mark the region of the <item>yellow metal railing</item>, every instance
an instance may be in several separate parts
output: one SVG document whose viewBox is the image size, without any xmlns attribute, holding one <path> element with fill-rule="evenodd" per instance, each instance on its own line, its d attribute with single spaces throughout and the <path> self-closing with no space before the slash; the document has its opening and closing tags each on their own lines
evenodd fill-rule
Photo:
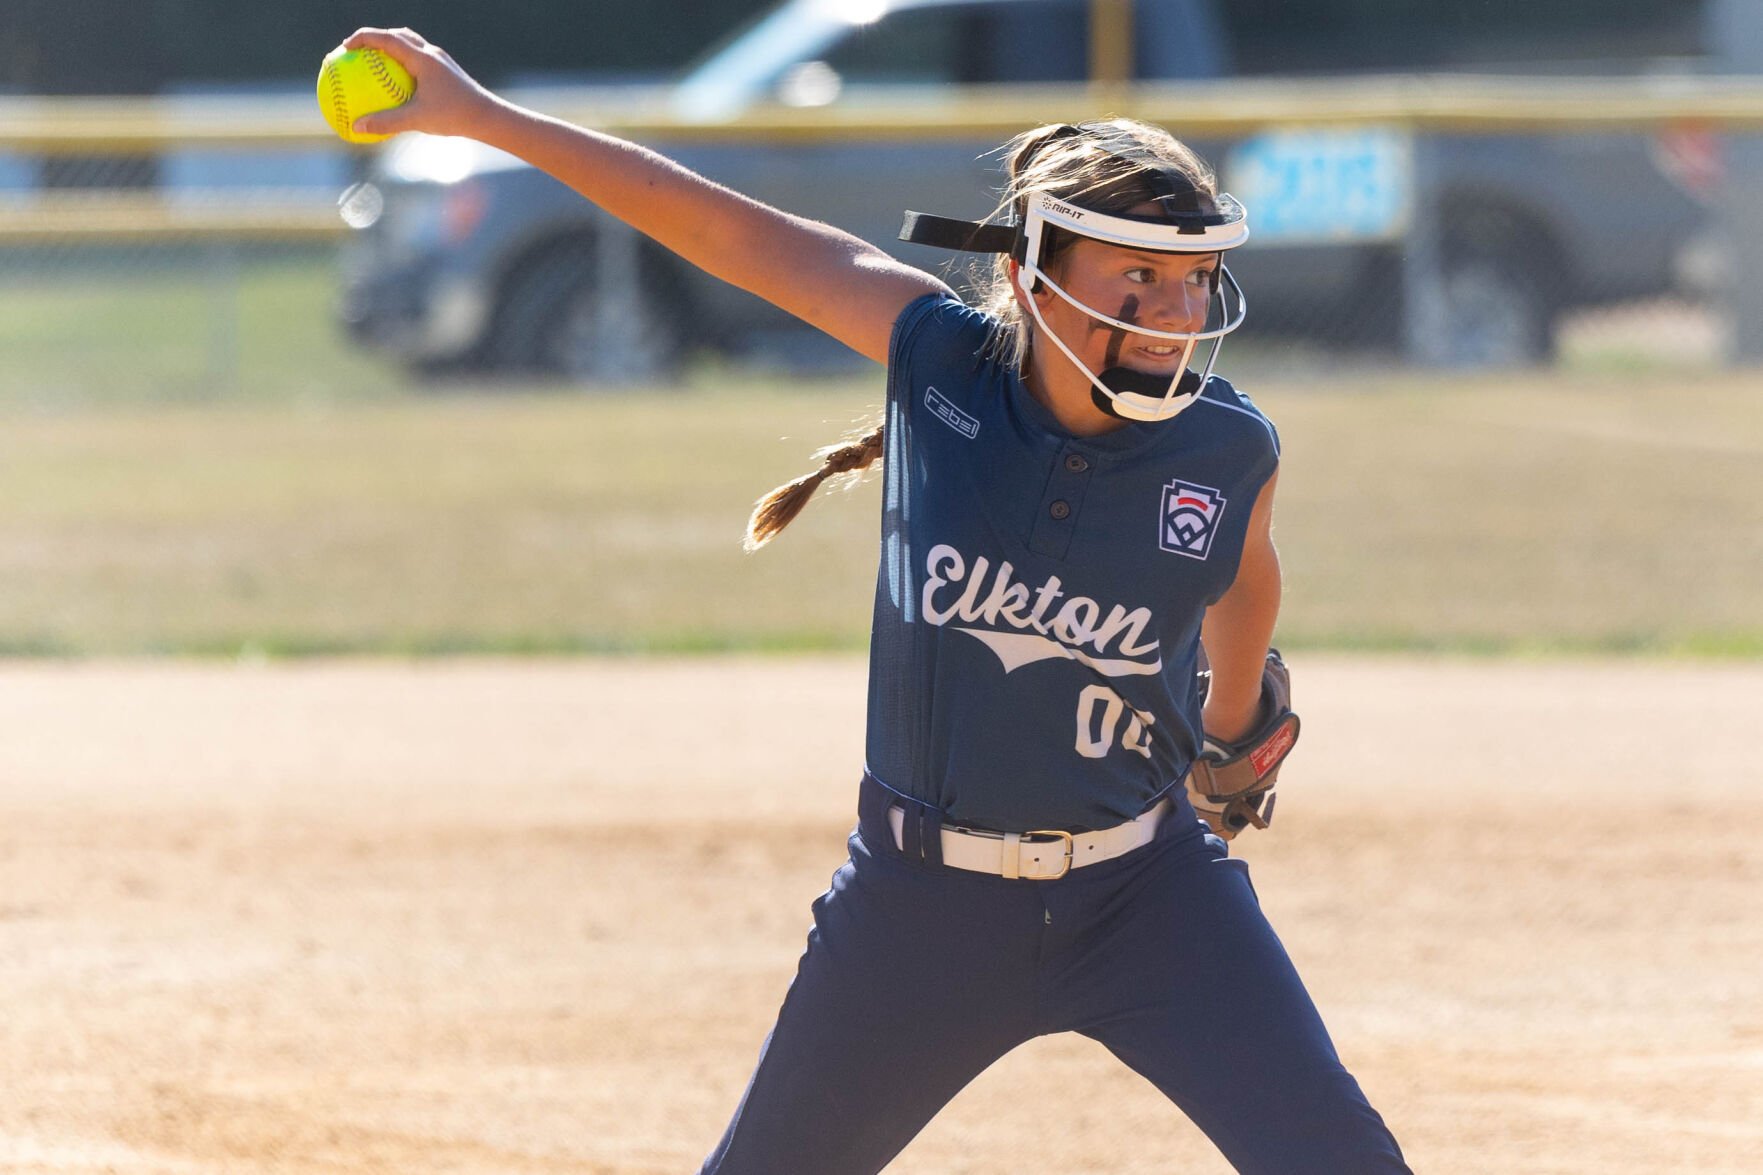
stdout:
<svg viewBox="0 0 1763 1175">
<path fill-rule="evenodd" d="M 1539 78 L 1407 75 L 1324 80 L 1232 81 L 1182 84 L 972 87 L 909 104 L 880 90 L 826 107 L 761 106 L 719 123 L 687 122 L 668 114 L 662 90 L 581 96 L 563 90 L 531 95 L 532 105 L 573 121 L 652 142 L 985 139 L 998 141 L 1034 124 L 1120 113 L 1163 124 L 1185 137 L 1237 137 L 1272 127 L 1389 125 L 1436 133 L 1617 132 L 1686 125 L 1713 131 L 1763 131 L 1763 79 L 1745 77 Z M 350 151 L 332 135 L 309 100 L 0 98 L 0 151 L 33 157 L 150 155 L 176 151 Z M 327 201 L 265 203 L 250 197 L 200 204 L 150 193 L 69 194 L 30 192 L 0 204 L 0 242 L 204 238 L 318 240 L 346 231 Z"/>
<path fill-rule="evenodd" d="M 1763 130 L 1763 78 L 1665 75 L 1634 78 L 1521 78 L 1463 75 L 1393 75 L 1344 79 L 1145 84 L 1107 87 L 1108 112 L 1175 124 L 1190 134 L 1244 134 L 1271 126 L 1395 124 L 1419 130 L 1462 132 L 1613 130 L 1690 121 L 1728 130 Z M 567 91 L 549 91 L 533 103 L 543 110 L 617 133 L 646 137 L 709 139 L 780 136 L 835 139 L 857 134 L 898 137 L 993 135 L 1076 114 L 1101 115 L 1093 85 L 965 87 L 927 101 L 902 102 L 881 89 L 824 107 L 757 106 L 723 122 L 687 122 L 667 113 L 663 92 L 573 99 Z M 275 150 L 341 146 L 306 100 L 161 100 L 0 98 L 0 150 L 39 154 L 134 153 L 178 148 Z"/>
<path fill-rule="evenodd" d="M 348 230 L 329 201 L 254 200 L 202 201 L 169 200 L 155 192 L 114 191 L 95 194 L 46 193 L 27 201 L 0 202 L 0 244 L 19 245 L 70 243 L 145 243 L 208 240 L 246 240 L 270 242 L 320 242 L 338 237 Z"/>
<path fill-rule="evenodd" d="M 1127 85 L 1132 77 L 1133 55 L 1133 11 L 1130 0 L 1090 0 L 1090 48 L 1089 77 L 1099 87 L 1115 87 Z"/>
</svg>

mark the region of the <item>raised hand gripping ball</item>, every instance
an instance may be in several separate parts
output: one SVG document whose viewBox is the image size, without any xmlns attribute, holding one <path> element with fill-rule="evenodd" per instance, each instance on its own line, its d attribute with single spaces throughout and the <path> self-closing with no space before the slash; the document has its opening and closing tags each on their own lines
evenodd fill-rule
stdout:
<svg viewBox="0 0 1763 1175">
<path fill-rule="evenodd" d="M 347 50 L 339 47 L 325 57 L 317 80 L 317 100 L 327 122 L 342 139 L 355 143 L 378 142 L 390 135 L 358 133 L 351 129 L 352 121 L 361 116 L 401 105 L 409 100 L 415 92 L 415 82 L 411 75 L 394 60 L 374 48 Z"/>
</svg>

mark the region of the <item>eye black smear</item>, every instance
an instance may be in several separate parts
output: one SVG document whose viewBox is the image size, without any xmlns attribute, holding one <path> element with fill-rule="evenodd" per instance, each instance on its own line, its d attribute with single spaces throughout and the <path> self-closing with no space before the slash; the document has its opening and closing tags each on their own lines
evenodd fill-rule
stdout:
<svg viewBox="0 0 1763 1175">
<path fill-rule="evenodd" d="M 1119 353 L 1127 333 L 1119 327 L 1110 327 L 1110 337 L 1105 358 L 1104 370 L 1118 365 Z M 1127 294 L 1120 309 L 1114 317 L 1123 322 L 1136 324 L 1136 315 L 1140 304 L 1136 295 Z"/>
</svg>

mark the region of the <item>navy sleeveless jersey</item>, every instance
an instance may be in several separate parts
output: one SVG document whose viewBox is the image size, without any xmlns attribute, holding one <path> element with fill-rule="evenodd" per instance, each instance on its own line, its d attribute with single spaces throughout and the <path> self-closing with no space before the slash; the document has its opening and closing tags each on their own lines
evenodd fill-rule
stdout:
<svg viewBox="0 0 1763 1175">
<path fill-rule="evenodd" d="M 1278 462 L 1277 434 L 1251 402 L 1215 375 L 1200 399 L 1171 421 L 1132 423 L 1098 437 L 1072 438 L 992 351 L 1000 322 L 946 295 L 928 295 L 909 304 L 895 326 L 888 372 L 881 556 L 871 642 L 867 765 L 883 785 L 941 809 L 950 823 L 1007 831 L 1104 828 L 1132 818 L 1181 781 L 1201 741 L 1196 666 L 1200 621 L 1234 579 L 1252 506 Z"/>
</svg>

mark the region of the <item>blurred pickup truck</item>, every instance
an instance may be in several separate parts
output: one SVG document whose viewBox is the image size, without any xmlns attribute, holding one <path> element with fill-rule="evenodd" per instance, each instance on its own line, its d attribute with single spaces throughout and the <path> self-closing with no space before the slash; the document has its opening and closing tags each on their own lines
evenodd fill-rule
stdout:
<svg viewBox="0 0 1763 1175">
<path fill-rule="evenodd" d="M 1250 302 L 1249 337 L 1309 339 L 1323 346 L 1400 349 L 1421 362 L 1461 366 L 1530 364 L 1550 357 L 1561 316 L 1580 307 L 1668 293 L 1684 283 L 1684 249 L 1705 230 L 1706 144 L 1631 133 L 1434 135 L 1376 126 L 1280 129 L 1228 141 L 1191 139 L 1250 210 L 1253 241 L 1232 263 Z M 665 378 L 696 351 L 810 362 L 844 352 L 761 301 L 709 277 L 625 228 L 559 183 L 510 156 L 465 140 L 402 136 L 376 158 L 371 176 L 384 210 L 344 248 L 341 316 L 353 338 L 427 372 L 463 368 L 607 382 Z M 1143 83 L 1326 78 L 1341 86 L 1425 73 L 1586 74 L 1692 69 L 1704 35 L 1693 4 L 1631 0 L 1561 0 L 1549 5 L 1487 0 L 1501 11 L 1470 27 L 1437 15 L 1459 7 L 1358 0 L 1292 7 L 1268 0 L 1131 0 L 1129 38 L 1116 37 L 1116 76 Z M 666 87 L 567 94 L 582 109 L 665 109 L 678 119 L 714 125 L 766 105 L 903 111 L 932 104 L 959 88 L 1086 82 L 1104 56 L 1091 52 L 1098 0 L 787 0 Z M 998 139 L 856 135 L 834 138 L 679 137 L 656 145 L 686 165 L 763 201 L 844 227 L 914 264 L 941 270 L 950 256 L 895 240 L 905 208 L 978 218 L 994 203 Z M 1072 121 L 1102 113 L 1074 100 Z"/>
</svg>

